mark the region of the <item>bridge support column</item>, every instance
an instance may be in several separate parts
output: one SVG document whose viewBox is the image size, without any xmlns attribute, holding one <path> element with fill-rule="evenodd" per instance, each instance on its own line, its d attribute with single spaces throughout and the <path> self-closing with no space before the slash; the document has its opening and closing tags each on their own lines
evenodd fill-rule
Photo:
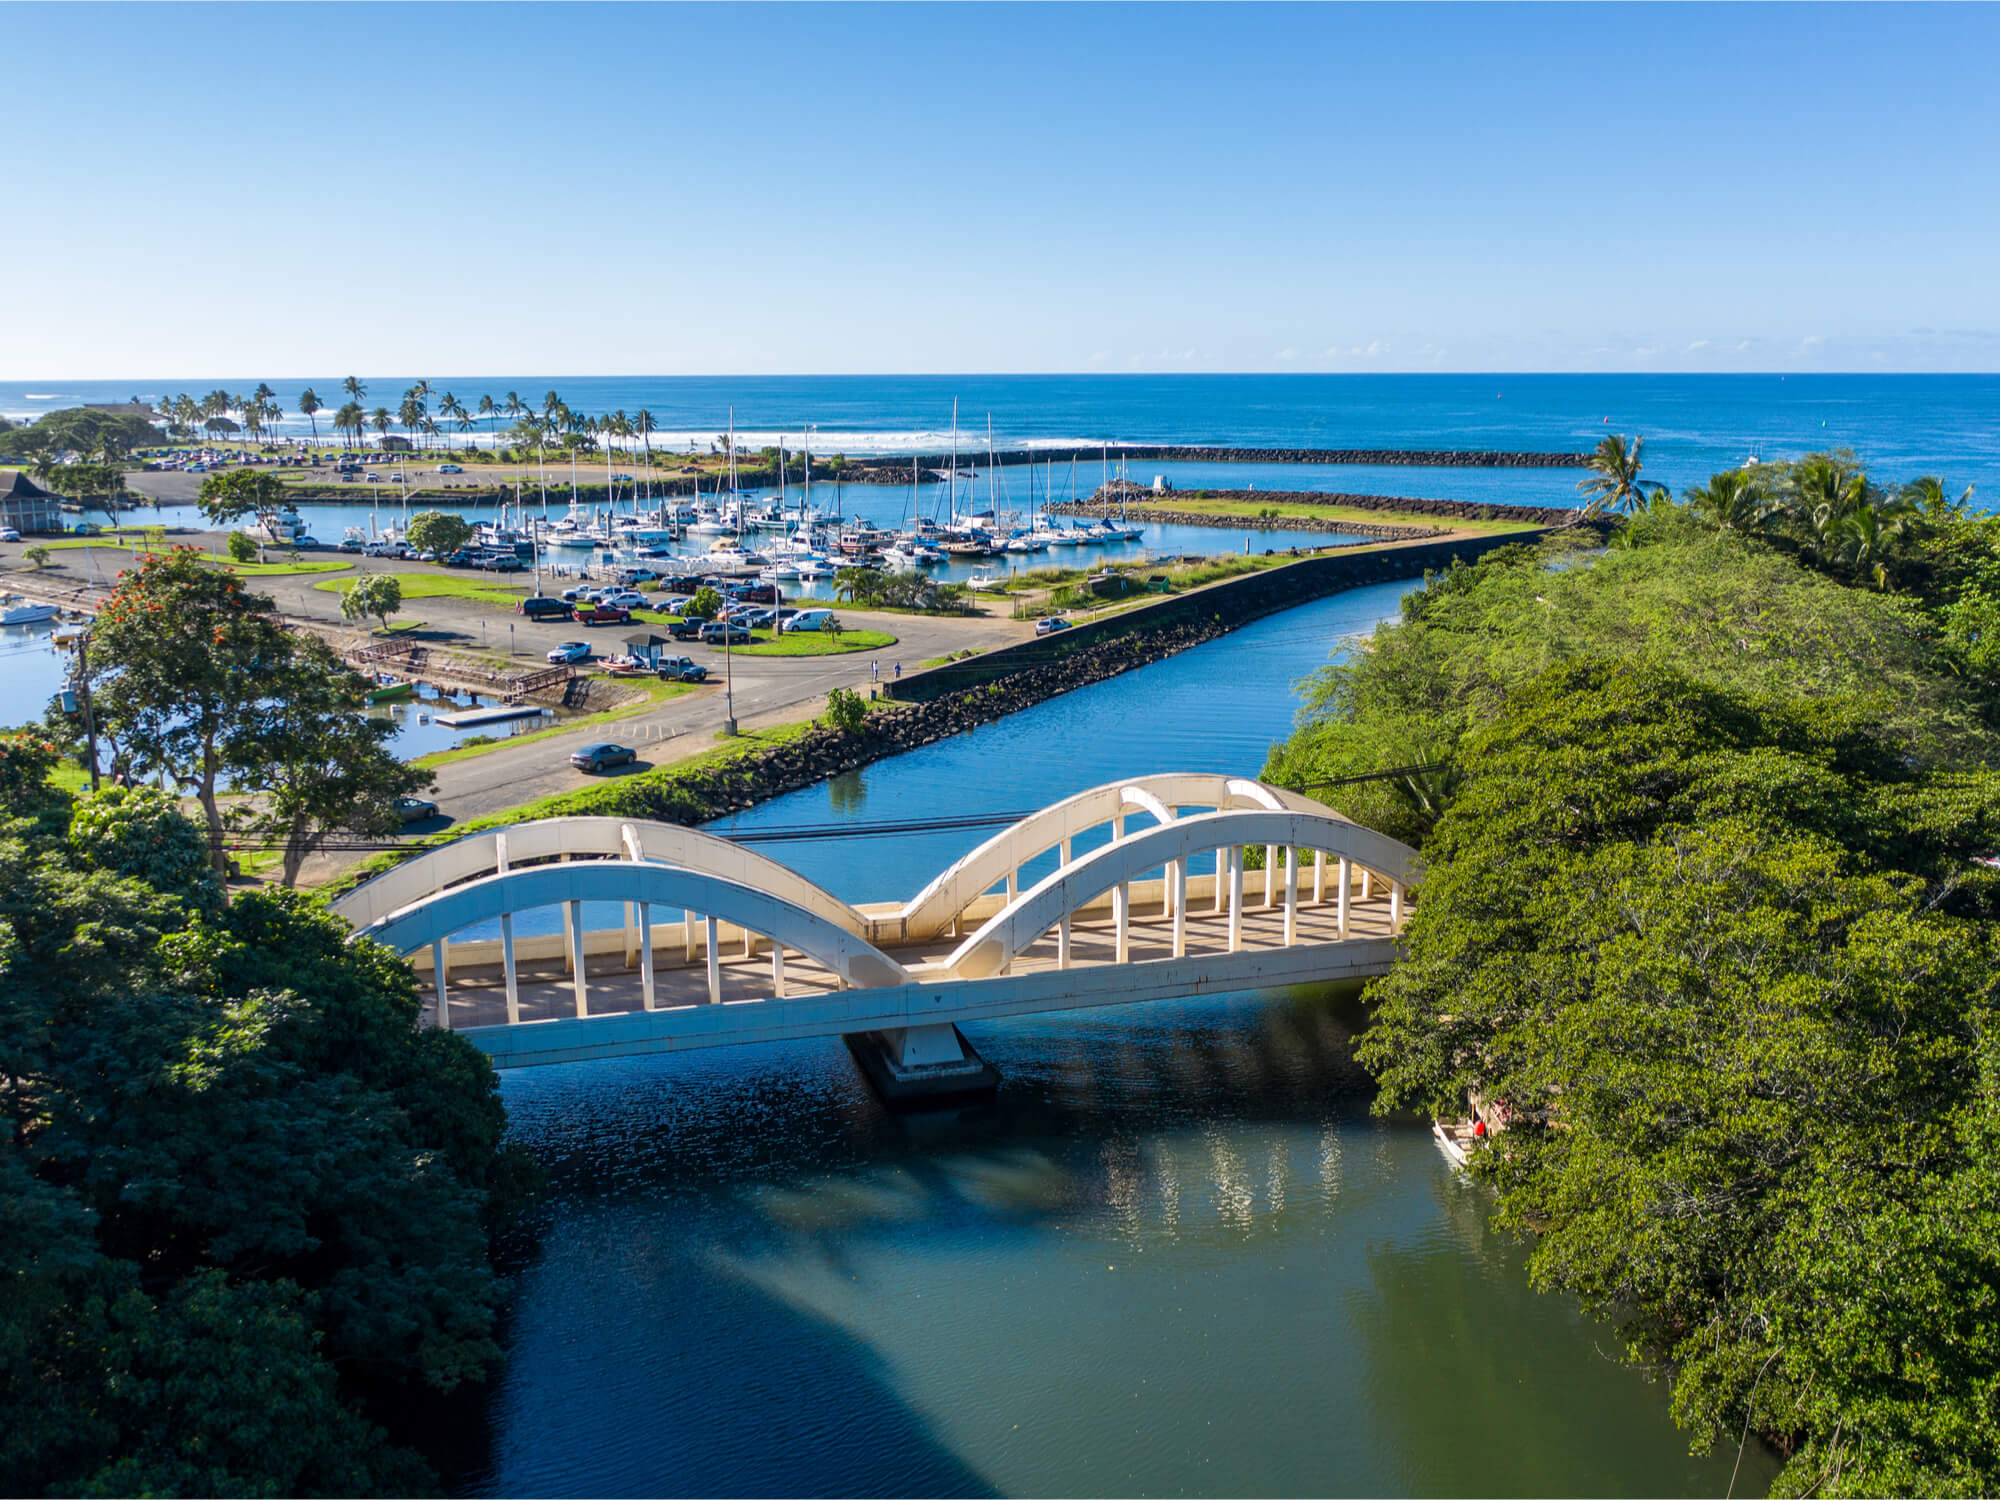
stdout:
<svg viewBox="0 0 2000 1500">
<path fill-rule="evenodd" d="M 1286 849 L 1286 857 L 1284 891 L 1284 944 L 1288 947 L 1296 943 L 1297 931 L 1298 889 L 1298 853 L 1296 849 Z"/>
<path fill-rule="evenodd" d="M 640 930 L 640 958 L 642 985 L 642 1004 L 644 1009 L 649 1011 L 657 1009 L 656 979 L 653 947 L 652 912 L 650 904 L 641 904 L 639 908 Z"/>
<path fill-rule="evenodd" d="M 1228 933 L 1228 952 L 1238 952 L 1241 946 L 1244 889 L 1244 854 L 1241 846 L 1232 845 L 1228 851 L 1228 896 L 1229 900 Z"/>
<path fill-rule="evenodd" d="M 1275 872 L 1278 853 L 1277 847 L 1267 845 L 1265 851 L 1262 906 L 1269 909 L 1273 904 Z"/>
<path fill-rule="evenodd" d="M 576 1016 L 581 1019 L 587 1016 L 587 984 L 585 944 L 585 935 L 582 921 L 581 902 L 571 901 L 564 906 L 573 974 Z"/>
<path fill-rule="evenodd" d="M 450 1019 L 447 993 L 448 981 L 448 962 L 446 944 L 442 938 L 433 942 L 432 947 L 433 975 L 436 1005 L 436 1024 L 441 1029 L 450 1030 Z"/>
<path fill-rule="evenodd" d="M 1215 869 L 1213 895 L 1213 912 L 1220 915 L 1225 909 L 1228 858 L 1226 849 L 1217 849 L 1215 856 Z"/>
<path fill-rule="evenodd" d="M 786 998 L 786 988 L 784 954 L 784 945 L 774 939 L 772 943 L 772 974 L 773 996 L 778 999 Z"/>
<path fill-rule="evenodd" d="M 955 1025 L 943 1023 L 864 1033 L 849 1033 L 843 1038 L 860 1069 L 889 1106 L 918 1108 L 948 1104 L 992 1093 L 1000 1076 L 969 1044 Z"/>
<path fill-rule="evenodd" d="M 1176 958 L 1184 957 L 1186 948 L 1186 901 L 1187 863 L 1184 857 L 1170 865 L 1168 886 L 1172 904 L 1172 955 Z"/>
<path fill-rule="evenodd" d="M 577 927 L 578 903 L 566 902 L 561 906 L 563 925 L 564 953 L 564 965 L 566 973 L 574 974 L 575 970 L 574 960 L 577 949 Z"/>
<path fill-rule="evenodd" d="M 1315 905 L 1323 904 L 1325 896 L 1326 855 L 1324 850 L 1315 850 L 1314 881 L 1312 900 Z"/>
<path fill-rule="evenodd" d="M 704 938 L 705 942 L 707 983 L 709 1003 L 720 1004 L 721 995 L 720 960 L 716 917 L 708 916 L 705 920 Z"/>
<path fill-rule="evenodd" d="M 1338 862 L 1337 929 L 1337 935 L 1340 940 L 1345 940 L 1349 937 L 1350 915 L 1350 891 L 1352 875 L 1351 861 L 1343 855 Z"/>
<path fill-rule="evenodd" d="M 1010 868 L 1007 874 L 1006 883 L 1006 899 L 1010 904 L 1018 894 L 1018 869 Z"/>
<path fill-rule="evenodd" d="M 683 910 L 684 952 L 684 963 L 692 964 L 695 954 L 695 913 L 690 910 Z"/>
<path fill-rule="evenodd" d="M 1366 867 L 1362 867 L 1360 871 L 1361 888 L 1360 893 L 1360 900 L 1366 901 L 1372 898 L 1372 886 L 1373 872 Z"/>
<path fill-rule="evenodd" d="M 638 938 L 635 921 L 635 903 L 625 901 L 623 905 L 624 925 L 624 962 L 627 969 L 634 967 L 637 954 Z"/>
<path fill-rule="evenodd" d="M 511 1026 L 520 1022 L 518 983 L 512 914 L 504 914 L 501 918 L 503 977 L 507 1011 L 507 1021 Z"/>
<path fill-rule="evenodd" d="M 1115 962 L 1122 964 L 1129 961 L 1130 901 L 1130 887 L 1124 883 L 1113 888 L 1113 914 L 1115 933 Z"/>
<path fill-rule="evenodd" d="M 1399 932 L 1402 924 L 1403 910 L 1403 886 L 1398 882 L 1390 881 L 1390 929 L 1392 934 Z"/>
</svg>

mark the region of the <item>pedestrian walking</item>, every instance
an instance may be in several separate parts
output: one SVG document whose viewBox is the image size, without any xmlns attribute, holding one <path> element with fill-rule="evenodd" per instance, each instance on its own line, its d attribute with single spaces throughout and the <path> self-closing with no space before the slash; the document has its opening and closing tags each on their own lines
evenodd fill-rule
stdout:
<svg viewBox="0 0 2000 1500">
<path fill-rule="evenodd" d="M 901 673 L 901 664 L 898 660 L 894 665 L 894 674 L 897 679 L 900 679 Z"/>
<path fill-rule="evenodd" d="M 879 660 L 871 660 L 871 682 L 879 682 Z"/>
</svg>

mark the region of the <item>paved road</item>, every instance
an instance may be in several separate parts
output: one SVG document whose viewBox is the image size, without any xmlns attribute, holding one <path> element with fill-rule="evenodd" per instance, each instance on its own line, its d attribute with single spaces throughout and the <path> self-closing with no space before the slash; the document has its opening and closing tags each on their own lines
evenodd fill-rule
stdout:
<svg viewBox="0 0 2000 1500">
<path fill-rule="evenodd" d="M 749 730 L 815 713 L 832 687 L 847 686 L 867 692 L 873 662 L 887 681 L 899 660 L 907 671 L 923 661 L 970 648 L 987 649 L 1028 637 L 1033 626 L 1001 617 L 937 618 L 875 613 L 842 607 L 841 618 L 851 629 L 880 631 L 898 638 L 893 647 L 832 657 L 754 658 L 692 643 L 675 648 L 710 668 L 712 684 L 611 724 L 552 736 L 518 748 L 500 748 L 439 768 L 436 796 L 446 817 L 461 821 L 600 780 L 570 769 L 567 757 L 579 744 L 609 738 L 642 750 L 640 770 L 712 748 L 732 705 L 739 726 Z M 434 646 L 512 651 L 524 670 L 543 662 L 546 651 L 565 640 L 601 638 L 600 650 L 611 652 L 627 632 L 618 626 L 590 630 L 573 622 L 531 622 L 495 604 L 462 598 L 411 598 L 402 614 L 424 622 L 410 637 Z M 57 550 L 44 570 L 26 570 L 21 555 L 26 544 L 0 544 L 0 569 L 15 576 L 3 581 L 42 596 L 106 583 L 132 561 L 130 552 L 107 547 Z M 257 577 L 253 586 L 273 597 L 280 611 L 346 641 L 361 639 L 341 618 L 337 594 L 313 587 L 329 574 Z M 309 556 L 351 563 L 353 571 L 330 576 L 345 579 L 369 571 L 466 577 L 428 565 L 321 552 Z M 132 478 L 163 499 L 177 499 L 179 487 L 192 491 L 200 476 L 146 473 Z M 220 550 L 222 532 L 176 534 L 172 540 Z M 519 575 L 499 576 L 500 585 L 525 584 Z"/>
</svg>

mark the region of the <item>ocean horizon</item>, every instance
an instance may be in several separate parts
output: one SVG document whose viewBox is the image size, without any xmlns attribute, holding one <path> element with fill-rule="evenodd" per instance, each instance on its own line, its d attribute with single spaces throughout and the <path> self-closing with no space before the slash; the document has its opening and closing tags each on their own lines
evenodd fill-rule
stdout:
<svg viewBox="0 0 2000 1500">
<path fill-rule="evenodd" d="M 1934 473 L 1956 489 L 1975 484 L 1984 509 L 2000 491 L 2000 374 L 1673 374 L 1105 374 L 1076 375 L 429 376 L 436 396 L 450 390 L 467 406 L 514 391 L 537 408 L 550 389 L 583 413 L 652 411 L 655 450 L 707 449 L 734 422 L 738 442 L 750 450 L 781 441 L 796 449 L 810 431 L 814 453 L 858 456 L 940 451 L 950 443 L 955 400 L 960 451 L 976 456 L 991 438 L 996 448 L 1109 446 L 1113 453 L 1156 445 L 1318 448 L 1584 450 L 1609 433 L 1643 435 L 1648 472 L 1679 490 L 1753 457 L 1770 462 L 1825 448 L 1852 448 L 1884 482 Z M 324 403 L 319 429 L 344 398 L 340 376 L 283 378 L 253 376 L 0 382 L 0 415 L 17 422 L 65 406 L 271 386 L 287 414 L 276 430 L 282 436 L 305 435 L 310 425 L 295 412 L 299 392 L 311 385 Z M 415 376 L 364 376 L 366 406 L 395 408 Z M 449 427 L 451 442 L 480 441 L 495 425 L 485 420 L 468 432 Z"/>
</svg>

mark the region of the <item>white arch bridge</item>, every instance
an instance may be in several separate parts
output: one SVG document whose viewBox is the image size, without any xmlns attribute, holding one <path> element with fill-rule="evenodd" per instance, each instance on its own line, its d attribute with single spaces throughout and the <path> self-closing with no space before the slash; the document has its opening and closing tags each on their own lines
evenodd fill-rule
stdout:
<svg viewBox="0 0 2000 1500">
<path fill-rule="evenodd" d="M 333 903 L 359 934 L 389 946 L 428 972 L 434 1024 L 462 1031 L 503 1067 L 841 1034 L 885 1093 L 955 1093 L 993 1078 L 955 1029 L 964 1020 L 1370 976 L 1387 972 L 1419 865 L 1414 851 L 1294 792 L 1216 774 L 1166 774 L 1109 783 L 1061 801 L 1010 826 L 955 862 L 907 903 L 848 904 L 754 848 L 677 825 L 611 818 L 554 818 L 469 836 L 404 862 Z M 561 933 L 516 934 L 519 913 L 558 908 Z M 586 912 L 619 903 L 622 923 L 590 929 Z M 1026 885 L 1022 870 L 1053 851 L 1055 868 Z M 1262 868 L 1245 870 L 1248 849 L 1263 850 Z"/>
</svg>

